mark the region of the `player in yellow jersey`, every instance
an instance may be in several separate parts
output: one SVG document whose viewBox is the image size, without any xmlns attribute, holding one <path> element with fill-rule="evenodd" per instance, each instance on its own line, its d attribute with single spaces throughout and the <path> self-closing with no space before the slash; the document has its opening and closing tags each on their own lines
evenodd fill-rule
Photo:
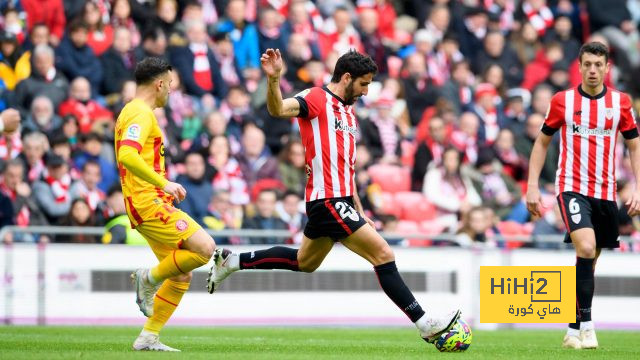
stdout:
<svg viewBox="0 0 640 360">
<path fill-rule="evenodd" d="M 189 286 L 192 277 L 191 270 L 207 264 L 215 249 L 215 242 L 200 226 L 185 213 L 173 206 L 173 201 L 181 202 L 186 196 L 186 190 L 180 185 L 166 179 L 163 139 L 162 132 L 152 111 L 156 108 L 166 106 L 171 80 L 171 66 L 164 60 L 157 58 L 147 58 L 137 65 L 135 71 L 137 87 L 135 98 L 125 105 L 118 118 L 115 129 L 115 139 L 116 155 L 127 213 L 133 226 L 144 236 L 159 261 L 158 265 L 150 269 L 138 269 L 132 275 L 136 289 L 137 302 L 141 311 L 148 319 L 133 346 L 133 350 L 179 351 L 159 342 L 159 332 L 172 314 Z"/>
</svg>

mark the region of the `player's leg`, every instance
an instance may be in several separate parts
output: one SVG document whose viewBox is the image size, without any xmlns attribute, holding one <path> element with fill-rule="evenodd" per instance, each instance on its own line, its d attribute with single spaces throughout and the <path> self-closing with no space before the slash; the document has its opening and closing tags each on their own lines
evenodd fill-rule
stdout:
<svg viewBox="0 0 640 360">
<path fill-rule="evenodd" d="M 590 321 L 591 301 L 593 294 L 594 283 L 593 276 L 593 265 L 596 253 L 596 237 L 592 220 L 592 204 L 588 198 L 578 193 L 570 192 L 564 192 L 558 196 L 558 201 L 565 226 L 569 234 L 565 241 L 570 241 L 574 246 L 576 253 L 576 321 L 569 324 L 566 335 L 563 340 L 563 347 L 578 349 L 582 348 L 581 326 L 583 321 Z"/>
<path fill-rule="evenodd" d="M 222 281 L 232 273 L 239 270 L 256 269 L 266 270 L 277 269 L 306 272 L 312 272 L 316 270 L 322 262 L 333 246 L 334 241 L 327 237 L 318 238 L 313 240 L 304 235 L 303 241 L 299 249 L 281 246 L 272 247 L 267 249 L 235 254 L 226 249 L 217 249 L 214 255 L 214 264 L 211 269 L 207 281 L 208 292 L 212 293 L 219 288 Z"/>
<path fill-rule="evenodd" d="M 155 300 L 153 306 L 153 315 L 148 318 L 138 338 L 134 341 L 133 348 L 135 350 L 166 351 L 181 351 L 163 344 L 159 339 L 159 333 L 171 316 L 179 304 L 183 296 L 189 288 L 193 273 L 189 273 L 176 276 L 165 280 L 160 287 L 155 295 Z"/>
<path fill-rule="evenodd" d="M 388 244 L 369 224 L 365 224 L 342 241 L 343 245 L 370 262 L 373 266 L 381 287 L 387 296 L 401 309 L 418 328 L 423 339 L 431 343 L 440 335 L 451 328 L 460 316 L 459 310 L 440 318 L 427 317 L 420 305 L 404 282 L 397 269 L 393 252 Z"/>
</svg>

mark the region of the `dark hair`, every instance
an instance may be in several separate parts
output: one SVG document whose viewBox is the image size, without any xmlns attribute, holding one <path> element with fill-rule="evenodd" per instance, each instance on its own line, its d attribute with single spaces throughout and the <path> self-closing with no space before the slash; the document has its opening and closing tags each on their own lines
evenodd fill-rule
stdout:
<svg viewBox="0 0 640 360">
<path fill-rule="evenodd" d="M 136 65 L 135 72 L 135 79 L 137 85 L 144 85 L 149 83 L 157 78 L 158 76 L 163 74 L 172 69 L 171 65 L 165 60 L 157 57 L 148 57 Z"/>
<path fill-rule="evenodd" d="M 582 54 L 587 53 L 593 54 L 597 56 L 605 56 L 605 63 L 607 63 L 609 58 L 609 51 L 607 47 L 603 44 L 599 42 L 590 42 L 583 45 L 580 49 L 578 58 L 580 63 L 582 62 Z"/>
<path fill-rule="evenodd" d="M 67 138 L 64 134 L 59 133 L 54 135 L 53 136 L 50 141 L 50 145 L 51 147 L 52 148 L 58 145 L 68 145 L 70 146 L 69 140 Z"/>
<path fill-rule="evenodd" d="M 103 140 L 102 136 L 99 134 L 95 132 L 91 132 L 81 136 L 81 139 L 80 139 L 82 143 L 86 143 L 92 140 L 99 141 L 97 142 L 102 142 Z"/>
<path fill-rule="evenodd" d="M 162 36 L 167 37 L 163 29 L 157 26 L 151 26 L 149 27 L 143 31 L 141 40 L 143 43 L 147 40 L 150 40 L 155 42 L 158 38 Z"/>
<path fill-rule="evenodd" d="M 351 74 L 352 78 L 355 79 L 370 73 L 375 74 L 379 71 L 377 66 L 370 56 L 361 54 L 354 50 L 350 50 L 350 51 L 341 56 L 337 61 L 331 82 L 338 83 L 343 75 L 347 73 Z"/>
<path fill-rule="evenodd" d="M 95 165 L 96 166 L 101 170 L 99 162 L 93 159 L 88 159 L 83 165 L 81 170 L 82 170 L 83 173 L 86 170 L 87 166 L 91 165 Z"/>
<path fill-rule="evenodd" d="M 120 184 L 116 182 L 111 186 L 109 188 L 107 192 L 107 197 L 110 197 L 117 193 L 122 193 L 122 189 Z"/>
<path fill-rule="evenodd" d="M 72 20 L 70 24 L 68 25 L 68 29 L 69 33 L 73 33 L 77 30 L 81 30 L 82 29 L 86 31 L 90 30 L 88 25 L 84 20 L 80 18 L 77 18 Z"/>
<path fill-rule="evenodd" d="M 288 189 L 282 194 L 281 199 L 282 200 L 284 200 L 286 197 L 291 196 L 295 196 L 300 199 L 304 198 L 303 197 L 301 194 L 293 190 L 289 189 Z"/>
</svg>

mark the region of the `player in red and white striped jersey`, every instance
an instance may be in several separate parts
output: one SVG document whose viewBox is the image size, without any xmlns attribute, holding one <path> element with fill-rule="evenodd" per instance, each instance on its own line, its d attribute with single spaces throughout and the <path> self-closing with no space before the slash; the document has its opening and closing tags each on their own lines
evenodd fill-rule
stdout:
<svg viewBox="0 0 640 360">
<path fill-rule="evenodd" d="M 431 343 L 454 325 L 461 314 L 459 309 L 441 318 L 425 313 L 398 273 L 393 252 L 388 244 L 376 231 L 371 220 L 365 216 L 356 192 L 354 179 L 355 151 L 355 139 L 358 125 L 352 105 L 361 97 L 367 94 L 368 87 L 377 71 L 377 66 L 370 57 L 352 50 L 338 59 L 331 81 L 327 86 L 310 88 L 291 98 L 283 99 L 280 90 L 279 80 L 283 64 L 279 50 L 268 49 L 261 57 L 262 67 L 268 78 L 267 107 L 272 116 L 285 118 L 298 117 L 302 141 L 305 147 L 308 178 L 305 196 L 308 219 L 300 249 L 277 246 L 269 249 L 233 255 L 229 250 L 218 250 L 208 280 L 208 292 L 214 292 L 223 280 L 234 271 L 246 269 L 285 269 L 294 271 L 311 272 L 316 271 L 337 240 L 373 265 L 381 286 L 386 294 L 416 325 L 422 338 Z"/>
<path fill-rule="evenodd" d="M 616 200 L 615 153 L 616 140 L 619 132 L 624 136 L 626 146 L 630 153 L 631 163 L 636 180 L 636 188 L 627 204 L 629 216 L 640 215 L 640 142 L 630 98 L 627 94 L 608 88 L 603 84 L 604 78 L 609 69 L 608 60 L 608 49 L 600 42 L 591 42 L 582 46 L 579 55 L 579 61 L 582 83 L 576 87 L 557 93 L 552 99 L 544 124 L 532 150 L 530 161 L 527 197 L 527 206 L 532 215 L 540 217 L 541 199 L 538 182 L 548 147 L 555 132 L 560 131 L 560 152 L 556 182 L 556 192 L 563 219 L 568 232 L 565 242 L 572 242 L 576 250 L 577 321 L 570 324 L 562 346 L 569 348 L 597 348 L 598 344 L 591 317 L 591 307 L 594 290 L 594 276 L 595 264 L 602 248 L 618 248 L 618 208 Z"/>
</svg>

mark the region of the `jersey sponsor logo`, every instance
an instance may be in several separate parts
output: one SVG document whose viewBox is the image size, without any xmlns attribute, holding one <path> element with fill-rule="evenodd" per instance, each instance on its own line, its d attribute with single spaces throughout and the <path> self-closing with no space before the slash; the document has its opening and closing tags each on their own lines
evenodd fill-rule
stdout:
<svg viewBox="0 0 640 360">
<path fill-rule="evenodd" d="M 572 124 L 572 127 L 574 135 L 576 134 L 588 136 L 610 136 L 614 133 L 612 129 L 607 129 L 597 128 L 591 129 L 585 126 Z"/>
<path fill-rule="evenodd" d="M 354 136 L 356 136 L 357 130 L 358 129 L 354 126 L 349 126 L 347 122 L 341 119 L 336 119 L 335 124 L 335 131 L 345 131 L 350 133 Z"/>
<path fill-rule="evenodd" d="M 135 140 L 139 140 L 140 136 L 140 126 L 137 124 L 132 124 L 127 128 L 127 132 L 126 137 L 128 139 Z"/>
<path fill-rule="evenodd" d="M 185 220 L 181 219 L 177 221 L 175 226 L 178 231 L 183 231 L 187 229 L 188 228 L 188 224 Z"/>
</svg>

